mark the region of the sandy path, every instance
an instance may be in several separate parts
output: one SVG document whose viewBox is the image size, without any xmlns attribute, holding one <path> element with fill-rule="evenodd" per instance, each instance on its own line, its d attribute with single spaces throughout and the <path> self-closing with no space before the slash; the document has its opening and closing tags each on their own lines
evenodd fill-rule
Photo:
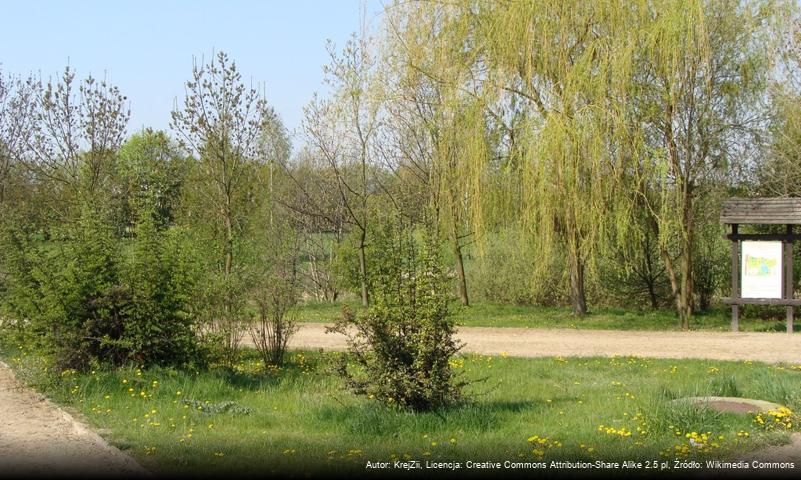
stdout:
<svg viewBox="0 0 801 480">
<path fill-rule="evenodd" d="M 801 470 L 801 434 L 797 433 L 792 435 L 788 444 L 779 446 L 771 446 L 743 456 L 742 459 L 749 461 L 757 460 L 761 462 L 778 462 L 776 463 L 787 462 L 794 463 L 796 472 Z"/>
<path fill-rule="evenodd" d="M 107 443 L 99 436 L 75 420 L 68 414 L 19 382 L 7 366 L 0 361 L 0 477 L 25 475 L 50 476 L 80 475 L 85 476 L 146 476 L 146 471 L 132 459 Z"/>
<path fill-rule="evenodd" d="M 801 335 L 781 333 L 681 332 L 549 329 L 461 327 L 456 336 L 466 344 L 463 351 L 484 354 L 499 354 L 506 351 L 507 355 L 525 357 L 558 356 L 636 356 L 658 358 L 690 358 L 724 360 L 749 360 L 773 363 L 784 362 L 801 364 Z M 331 350 L 342 350 L 345 346 L 344 336 L 334 334 L 325 334 L 325 324 L 304 323 L 291 341 L 291 346 L 297 348 L 321 348 Z"/>
</svg>

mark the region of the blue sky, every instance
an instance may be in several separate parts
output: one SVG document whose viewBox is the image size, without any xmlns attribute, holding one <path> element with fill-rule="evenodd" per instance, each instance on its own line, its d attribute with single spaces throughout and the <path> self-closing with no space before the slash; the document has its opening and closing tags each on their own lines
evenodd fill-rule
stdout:
<svg viewBox="0 0 801 480">
<path fill-rule="evenodd" d="M 380 21 L 381 0 L 370 0 L 363 16 L 363 0 L 266 0 L 260 1 L 230 0 L 166 0 L 158 1 L 104 0 L 43 1 L 29 0 L 1 0 L 0 5 L 3 19 L 0 31 L 0 63 L 4 72 L 21 75 L 40 72 L 44 78 L 59 74 L 68 62 L 80 78 L 90 73 L 97 77 L 105 77 L 118 86 L 131 102 L 130 132 L 149 126 L 166 129 L 175 97 L 182 98 L 184 82 L 190 77 L 193 56 L 209 58 L 213 51 L 225 50 L 236 62 L 245 81 L 263 85 L 269 103 L 274 106 L 291 130 L 301 125 L 302 109 L 315 91 L 324 91 L 322 67 L 327 61 L 326 38 L 340 46 L 360 27 L 362 18 L 374 24 Z"/>
</svg>

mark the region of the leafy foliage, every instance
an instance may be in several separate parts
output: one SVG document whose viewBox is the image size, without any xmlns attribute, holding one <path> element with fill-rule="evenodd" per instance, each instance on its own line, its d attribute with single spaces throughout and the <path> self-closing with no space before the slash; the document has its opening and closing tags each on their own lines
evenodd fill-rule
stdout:
<svg viewBox="0 0 801 480">
<path fill-rule="evenodd" d="M 13 253 L 4 258 L 8 271 L 4 309 L 26 324 L 25 336 L 51 353 L 57 366 L 62 369 L 84 369 L 96 362 L 182 365 L 199 359 L 190 304 L 194 283 L 179 237 L 157 232 L 151 218 L 139 226 L 129 255 L 123 254 L 124 246 L 113 234 L 113 222 L 102 212 L 85 205 L 78 219 L 60 230 L 54 245 L 44 245 L 13 231 L 7 231 L 3 241 Z"/>
<path fill-rule="evenodd" d="M 179 150 L 177 146 L 165 132 L 146 129 L 131 136 L 121 147 L 118 156 L 116 182 L 119 186 L 121 226 L 123 231 L 138 222 L 137 213 L 144 212 L 152 218 L 157 228 L 162 229 L 174 223 L 183 187 L 189 172 L 189 161 Z"/>
<path fill-rule="evenodd" d="M 239 415 L 247 415 L 252 413 L 252 409 L 247 407 L 242 406 L 230 400 L 214 403 L 207 401 L 202 401 L 190 399 L 184 399 L 181 403 L 192 408 L 193 411 L 198 411 L 206 415 L 212 415 L 225 413 L 229 413 Z"/>
<path fill-rule="evenodd" d="M 101 212 L 85 206 L 76 222 L 65 228 L 58 253 L 46 261 L 47 270 L 37 272 L 40 277 L 43 319 L 57 365 L 61 368 L 86 369 L 91 360 L 108 359 L 115 363 L 123 362 L 129 348 L 124 339 L 125 319 L 128 315 L 131 301 L 130 290 L 120 282 L 120 257 L 119 246 L 114 240 L 110 224 Z"/>
<path fill-rule="evenodd" d="M 519 305 L 540 305 L 549 306 L 561 304 L 565 301 L 564 259 L 558 255 L 547 256 L 531 252 L 526 240 L 524 232 L 520 229 L 507 229 L 498 232 L 484 240 L 483 254 L 468 264 L 468 276 L 473 286 L 474 294 L 477 298 L 489 301 Z M 550 282 L 537 282 L 534 273 L 535 268 L 547 269 Z"/>
<path fill-rule="evenodd" d="M 342 358 L 339 371 L 354 392 L 414 410 L 432 410 L 460 400 L 463 382 L 459 381 L 449 362 L 461 347 L 453 337 L 454 325 L 448 314 L 447 280 L 439 256 L 439 247 L 435 239 L 430 237 L 423 242 L 417 242 L 409 231 L 387 222 L 374 239 L 374 247 L 380 252 L 373 267 L 374 282 L 371 293 L 372 303 L 369 309 L 355 313 L 346 308 L 333 330 L 348 336 L 348 356 Z M 356 365 L 348 365 L 348 358 Z"/>
<path fill-rule="evenodd" d="M 195 260 L 180 228 L 165 232 L 156 230 L 156 215 L 146 215 L 137 228 L 131 259 L 126 266 L 126 279 L 130 289 L 132 304 L 125 330 L 125 340 L 130 343 L 130 358 L 140 364 L 179 365 L 201 360 L 200 352 L 194 328 L 195 316 L 192 310 L 192 298 L 197 279 L 193 265 Z"/>
</svg>

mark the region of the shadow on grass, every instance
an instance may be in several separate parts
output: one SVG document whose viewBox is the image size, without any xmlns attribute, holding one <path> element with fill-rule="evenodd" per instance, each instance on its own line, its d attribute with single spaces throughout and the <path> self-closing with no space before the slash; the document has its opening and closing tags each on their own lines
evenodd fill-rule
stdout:
<svg viewBox="0 0 801 480">
<path fill-rule="evenodd" d="M 225 367 L 220 367 L 214 370 L 215 375 L 233 388 L 255 391 L 280 385 L 305 384 L 314 379 L 318 379 L 322 373 L 320 369 L 320 359 L 315 357 L 310 358 L 306 357 L 302 363 L 295 362 L 294 357 L 287 360 L 281 367 L 267 368 L 260 366 L 254 370 L 242 370 Z M 248 356 L 247 360 L 254 360 L 255 357 Z"/>
<path fill-rule="evenodd" d="M 787 328 L 787 324 L 783 321 L 775 321 L 773 322 L 767 322 L 763 324 L 759 325 L 754 328 L 754 331 L 761 332 L 786 332 Z M 793 326 L 793 332 L 801 332 L 801 324 L 796 321 Z"/>
<path fill-rule="evenodd" d="M 251 391 L 256 391 L 271 387 L 275 387 L 281 384 L 289 384 L 308 379 L 308 375 L 304 375 L 300 368 L 293 366 L 284 366 L 280 371 L 270 372 L 259 372 L 253 373 L 228 370 L 219 370 L 216 374 L 233 388 Z"/>
</svg>

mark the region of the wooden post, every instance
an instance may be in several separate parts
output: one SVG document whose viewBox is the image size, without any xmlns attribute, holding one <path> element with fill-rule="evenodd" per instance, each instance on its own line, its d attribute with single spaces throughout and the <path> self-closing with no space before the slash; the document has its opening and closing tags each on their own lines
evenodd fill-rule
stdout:
<svg viewBox="0 0 801 480">
<path fill-rule="evenodd" d="M 731 285 L 732 289 L 731 296 L 734 300 L 740 297 L 739 277 L 739 240 L 734 239 L 732 240 L 731 273 Z M 732 315 L 731 328 L 732 332 L 737 332 L 739 328 L 739 304 L 732 304 Z M 738 231 L 738 224 L 731 224 L 732 235 L 737 235 Z"/>
<path fill-rule="evenodd" d="M 794 284 L 793 261 L 793 242 L 791 236 L 793 232 L 793 226 L 790 224 L 787 225 L 787 233 L 789 237 L 784 245 L 785 283 L 785 299 L 791 299 L 794 297 Z M 791 304 L 786 307 L 786 315 L 787 333 L 792 335 L 794 327 L 794 308 Z"/>
</svg>

